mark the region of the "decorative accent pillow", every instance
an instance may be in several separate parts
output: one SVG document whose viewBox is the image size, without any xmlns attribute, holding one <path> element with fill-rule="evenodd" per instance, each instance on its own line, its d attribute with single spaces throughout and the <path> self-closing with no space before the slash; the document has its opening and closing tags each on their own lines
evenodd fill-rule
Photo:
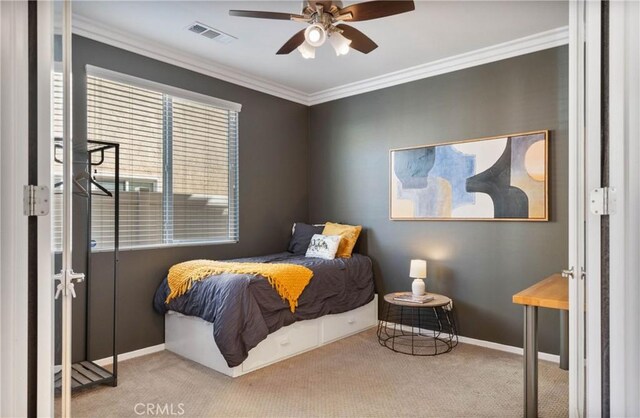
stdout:
<svg viewBox="0 0 640 418">
<path fill-rule="evenodd" d="M 362 226 L 354 226 L 327 222 L 322 233 L 324 235 L 340 235 L 341 239 L 339 247 L 335 257 L 350 258 L 354 247 L 362 229 Z"/>
<path fill-rule="evenodd" d="M 296 255 L 304 255 L 308 248 L 312 237 L 316 234 L 321 234 L 324 226 L 316 226 L 303 223 L 294 223 L 292 232 L 292 236 L 288 247 L 288 251 Z"/>
<path fill-rule="evenodd" d="M 341 237 L 337 235 L 330 236 L 318 234 L 315 234 L 311 239 L 310 243 L 305 255 L 307 257 L 315 257 L 330 260 L 334 259 L 340 243 Z"/>
</svg>

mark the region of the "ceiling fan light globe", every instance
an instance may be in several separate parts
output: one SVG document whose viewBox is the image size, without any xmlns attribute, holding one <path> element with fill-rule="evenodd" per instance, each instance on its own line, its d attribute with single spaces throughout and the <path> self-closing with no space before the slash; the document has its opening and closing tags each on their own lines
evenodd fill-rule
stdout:
<svg viewBox="0 0 640 418">
<path fill-rule="evenodd" d="M 307 42 L 305 40 L 297 49 L 300 53 L 304 59 L 314 59 L 315 57 L 315 48 Z"/>
<path fill-rule="evenodd" d="M 333 32 L 330 37 L 330 42 L 335 51 L 337 56 L 346 55 L 350 49 L 350 45 L 352 41 L 348 39 L 338 32 Z"/>
<path fill-rule="evenodd" d="M 323 45 L 327 37 L 326 32 L 323 26 L 317 23 L 311 25 L 306 28 L 305 33 L 305 39 L 307 43 L 314 47 L 319 47 Z"/>
<path fill-rule="evenodd" d="M 310 31 L 309 32 L 309 40 L 312 42 L 317 43 L 321 38 L 320 31 L 315 28 L 314 28 Z"/>
</svg>

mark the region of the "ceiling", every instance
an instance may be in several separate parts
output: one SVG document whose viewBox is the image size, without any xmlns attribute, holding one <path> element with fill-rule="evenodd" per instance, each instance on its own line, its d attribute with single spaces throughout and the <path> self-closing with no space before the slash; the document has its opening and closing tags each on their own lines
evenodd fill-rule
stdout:
<svg viewBox="0 0 640 418">
<path fill-rule="evenodd" d="M 416 11 L 381 19 L 351 24 L 376 42 L 380 47 L 367 55 L 352 50 L 348 55 L 337 57 L 329 44 L 317 49 L 315 60 L 304 60 L 297 51 L 285 56 L 274 55 L 281 45 L 305 25 L 297 22 L 229 17 L 228 9 L 264 10 L 281 12 L 299 13 L 303 7 L 300 1 L 73 1 L 74 15 L 126 34 L 136 41 L 158 43 L 166 49 L 179 51 L 200 60 L 222 65 L 308 94 L 363 80 L 565 26 L 568 24 L 568 3 L 564 1 L 451 1 L 416 1 Z M 230 44 L 223 44 L 189 32 L 186 28 L 196 20 L 238 38 Z M 344 1 L 343 6 L 358 2 Z"/>
</svg>

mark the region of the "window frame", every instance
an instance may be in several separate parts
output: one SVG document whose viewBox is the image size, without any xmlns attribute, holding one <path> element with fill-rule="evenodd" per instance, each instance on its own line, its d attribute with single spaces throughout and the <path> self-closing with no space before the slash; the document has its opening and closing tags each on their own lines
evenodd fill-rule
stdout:
<svg viewBox="0 0 640 418">
<path fill-rule="evenodd" d="M 230 214 L 233 208 L 235 215 L 235 238 L 195 240 L 176 240 L 171 236 L 172 241 L 167 243 L 167 224 L 172 228 L 173 220 L 170 213 L 174 211 L 166 206 L 173 201 L 173 188 L 164 186 L 172 184 L 173 167 L 171 151 L 172 133 L 170 129 L 164 129 L 163 136 L 163 149 L 162 162 L 163 168 L 162 225 L 162 243 L 137 245 L 119 244 L 119 251 L 125 251 L 180 247 L 213 245 L 232 244 L 238 243 L 240 234 L 239 190 L 239 114 L 242 108 L 240 104 L 187 90 L 90 65 L 86 65 L 86 76 L 96 77 L 137 87 L 154 91 L 163 95 L 163 106 L 171 105 L 174 98 L 203 104 L 236 113 L 235 118 L 235 146 L 233 152 L 235 158 L 229 158 L 228 163 L 229 180 L 228 189 L 228 210 Z M 91 248 L 91 253 L 112 252 L 114 248 Z"/>
</svg>

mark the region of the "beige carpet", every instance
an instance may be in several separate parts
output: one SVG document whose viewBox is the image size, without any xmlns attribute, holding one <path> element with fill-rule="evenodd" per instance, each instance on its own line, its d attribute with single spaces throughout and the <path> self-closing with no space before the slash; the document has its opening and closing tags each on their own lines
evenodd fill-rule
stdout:
<svg viewBox="0 0 640 418">
<path fill-rule="evenodd" d="M 152 404 L 152 414 L 168 416 L 172 413 L 186 417 L 400 417 L 476 417 L 516 417 L 522 415 L 522 357 L 515 355 L 460 343 L 451 353 L 433 357 L 413 357 L 392 352 L 378 344 L 374 330 L 370 330 L 237 378 L 233 379 L 166 351 L 122 362 L 119 369 L 119 384 L 118 388 L 102 387 L 74 395 L 72 402 L 73 415 L 90 417 L 125 416 L 143 416 L 135 413 L 145 412 L 145 404 Z M 539 368 L 539 412 L 542 417 L 568 416 L 568 374 L 553 364 L 541 361 Z"/>
</svg>

